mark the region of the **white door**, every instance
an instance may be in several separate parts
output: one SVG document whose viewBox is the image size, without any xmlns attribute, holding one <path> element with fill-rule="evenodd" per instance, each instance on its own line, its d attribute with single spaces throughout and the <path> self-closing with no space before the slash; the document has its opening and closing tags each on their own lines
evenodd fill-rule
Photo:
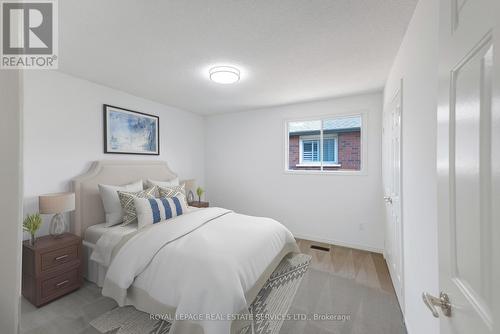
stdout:
<svg viewBox="0 0 500 334">
<path fill-rule="evenodd" d="M 402 88 L 398 89 L 390 103 L 386 108 L 384 114 L 384 169 L 385 173 L 384 178 L 384 198 L 386 205 L 386 218 L 387 216 L 386 231 L 385 256 L 391 277 L 402 311 L 404 306 L 403 297 L 403 248 L 402 244 L 403 236 L 401 213 L 401 120 L 402 104 Z"/>
<path fill-rule="evenodd" d="M 440 67 L 439 74 L 440 84 L 438 116 L 438 152 L 437 161 L 438 183 L 439 258 L 441 298 L 424 294 L 424 301 L 435 315 L 440 317 L 441 334 L 475 334 L 500 333 L 499 305 L 500 301 L 500 56 L 500 0 L 441 0 L 440 26 Z"/>
</svg>

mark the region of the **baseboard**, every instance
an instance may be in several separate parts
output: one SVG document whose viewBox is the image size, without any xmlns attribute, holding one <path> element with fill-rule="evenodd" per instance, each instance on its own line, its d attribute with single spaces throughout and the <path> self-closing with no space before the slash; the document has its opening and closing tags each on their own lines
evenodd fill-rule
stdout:
<svg viewBox="0 0 500 334">
<path fill-rule="evenodd" d="M 295 238 L 302 239 L 334 245 L 351 248 L 383 254 L 384 250 L 382 249 L 369 246 L 343 242 L 342 241 L 334 240 L 318 237 L 302 234 L 293 233 Z"/>
</svg>

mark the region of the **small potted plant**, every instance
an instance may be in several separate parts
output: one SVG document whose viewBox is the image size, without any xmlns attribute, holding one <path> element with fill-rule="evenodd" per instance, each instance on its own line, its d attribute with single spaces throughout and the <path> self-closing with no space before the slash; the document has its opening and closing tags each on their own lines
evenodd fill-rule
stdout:
<svg viewBox="0 0 500 334">
<path fill-rule="evenodd" d="M 199 201 L 201 204 L 201 197 L 204 193 L 205 192 L 203 188 L 199 187 L 196 190 L 196 192 L 198 196 Z"/>
<path fill-rule="evenodd" d="M 28 214 L 24 221 L 23 222 L 23 230 L 30 233 L 31 238 L 30 242 L 32 246 L 34 246 L 36 238 L 35 237 L 36 233 L 41 226 L 43 222 L 41 217 L 39 213 L 34 213 L 36 214 Z"/>
</svg>

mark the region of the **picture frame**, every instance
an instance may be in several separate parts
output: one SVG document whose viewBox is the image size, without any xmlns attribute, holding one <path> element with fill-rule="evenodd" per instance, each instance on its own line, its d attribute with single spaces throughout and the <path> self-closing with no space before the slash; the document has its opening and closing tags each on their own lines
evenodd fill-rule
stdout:
<svg viewBox="0 0 500 334">
<path fill-rule="evenodd" d="M 103 111 L 104 147 L 104 153 L 109 154 L 153 155 L 160 156 L 160 124 L 158 116 L 144 113 L 106 104 L 103 104 Z"/>
</svg>

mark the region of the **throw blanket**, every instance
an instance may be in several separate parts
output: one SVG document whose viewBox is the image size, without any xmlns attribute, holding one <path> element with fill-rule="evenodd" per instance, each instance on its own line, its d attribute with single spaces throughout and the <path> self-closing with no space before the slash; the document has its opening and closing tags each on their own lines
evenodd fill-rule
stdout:
<svg viewBox="0 0 500 334">
<path fill-rule="evenodd" d="M 267 272 L 271 273 L 273 262 L 276 266 L 283 256 L 292 251 L 298 251 L 293 235 L 281 224 L 271 219 L 242 215 L 220 208 L 211 208 L 197 211 L 141 229 L 133 236 L 119 246 L 109 267 L 102 292 L 106 296 L 114 298 L 120 306 L 131 304 L 145 312 L 176 315 L 171 330 L 172 334 L 197 332 L 207 334 L 231 334 L 233 316 L 244 314 L 252 300 L 246 299 L 255 297 L 253 290 Z"/>
</svg>

